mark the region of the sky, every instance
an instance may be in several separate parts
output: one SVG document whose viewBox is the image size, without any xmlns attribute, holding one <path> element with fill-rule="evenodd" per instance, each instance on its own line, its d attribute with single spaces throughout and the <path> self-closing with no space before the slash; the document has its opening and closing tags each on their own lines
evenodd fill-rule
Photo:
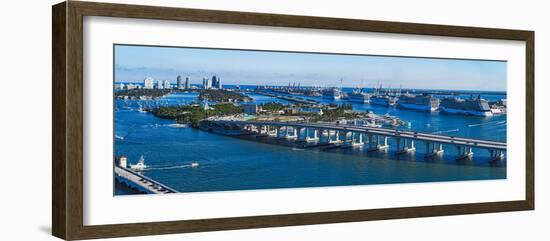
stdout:
<svg viewBox="0 0 550 241">
<path fill-rule="evenodd" d="M 204 77 L 210 78 L 215 75 L 220 77 L 224 85 L 288 85 L 288 83 L 299 83 L 303 86 L 320 86 L 329 87 L 333 86 L 370 88 L 380 85 L 384 87 L 414 89 L 476 90 L 499 91 L 506 91 L 506 61 L 467 60 L 382 56 L 306 53 L 262 51 L 171 47 L 115 45 L 115 82 L 141 82 L 147 77 L 151 77 L 155 80 L 170 80 L 173 84 L 178 76 L 189 77 L 192 84 L 201 84 Z"/>
</svg>

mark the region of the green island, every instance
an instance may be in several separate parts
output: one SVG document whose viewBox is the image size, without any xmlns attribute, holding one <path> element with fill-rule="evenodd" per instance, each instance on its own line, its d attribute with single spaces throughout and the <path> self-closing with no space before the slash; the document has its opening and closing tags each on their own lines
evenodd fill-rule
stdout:
<svg viewBox="0 0 550 241">
<path fill-rule="evenodd" d="M 206 109 L 204 107 L 197 105 L 173 106 L 166 106 L 147 110 L 157 117 L 161 118 L 166 119 L 176 120 L 177 123 L 184 124 L 189 124 L 193 127 L 198 128 L 199 126 L 199 122 L 202 120 L 212 116 L 227 116 L 240 114 L 244 113 L 242 108 L 231 103 L 219 103 L 221 104 L 210 105 L 210 108 Z"/>
<path fill-rule="evenodd" d="M 115 92 L 115 98 L 120 99 L 156 99 L 164 96 L 171 93 L 172 91 L 168 89 L 132 89 L 128 90 L 120 90 Z"/>
<path fill-rule="evenodd" d="M 286 105 L 273 102 L 258 105 L 262 112 L 252 119 L 263 120 L 269 119 L 272 121 L 295 121 L 318 122 L 334 122 L 343 119 L 365 118 L 369 114 L 365 112 L 353 112 L 350 105 L 334 105 L 322 107 L 322 114 L 311 112 L 298 112 L 301 107 L 308 108 L 307 106 Z M 160 107 L 147 110 L 157 117 L 161 118 L 174 120 L 178 123 L 183 124 L 189 124 L 191 127 L 198 128 L 201 121 L 210 117 L 226 117 L 230 116 L 240 118 L 236 115 L 242 115 L 244 111 L 243 107 L 232 103 L 220 103 L 214 104 L 207 107 L 199 105 L 167 106 Z"/>
</svg>

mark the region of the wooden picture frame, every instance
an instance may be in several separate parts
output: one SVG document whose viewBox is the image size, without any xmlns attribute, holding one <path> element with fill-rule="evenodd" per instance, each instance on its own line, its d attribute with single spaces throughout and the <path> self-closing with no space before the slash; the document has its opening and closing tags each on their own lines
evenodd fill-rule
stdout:
<svg viewBox="0 0 550 241">
<path fill-rule="evenodd" d="M 408 218 L 528 210 L 534 210 L 534 53 L 534 31 L 483 28 L 349 19 L 268 14 L 258 13 L 205 10 L 103 3 L 68 1 L 53 6 L 52 25 L 53 29 L 52 52 L 53 109 L 52 160 L 52 231 L 54 236 L 68 240 L 179 233 L 302 225 Z M 83 16 L 103 16 L 121 18 L 133 18 L 269 26 L 391 33 L 524 41 L 526 45 L 525 53 L 526 67 L 526 117 L 525 199 L 484 203 L 409 207 L 275 215 L 143 223 L 88 226 L 83 224 L 83 87 Z"/>
</svg>

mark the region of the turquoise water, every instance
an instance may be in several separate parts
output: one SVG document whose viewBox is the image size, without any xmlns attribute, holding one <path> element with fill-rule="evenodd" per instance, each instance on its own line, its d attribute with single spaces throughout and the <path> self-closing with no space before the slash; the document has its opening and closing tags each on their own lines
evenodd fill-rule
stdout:
<svg viewBox="0 0 550 241">
<path fill-rule="evenodd" d="M 115 101 L 115 156 L 126 155 L 133 164 L 142 154 L 150 167 L 144 174 L 181 192 L 220 191 L 280 188 L 311 187 L 444 181 L 500 179 L 506 178 L 506 160 L 496 163 L 488 163 L 488 152 L 484 150 L 474 150 L 474 160 L 456 161 L 453 148 L 447 148 L 442 158 L 424 160 L 421 143 L 417 144 L 417 152 L 411 156 L 396 156 L 391 152 L 369 153 L 361 149 L 336 149 L 328 151 L 322 151 L 318 149 L 302 149 L 262 143 L 214 134 L 190 128 L 181 128 L 172 121 L 157 118 L 150 114 L 136 111 L 139 105 L 144 106 L 185 104 L 195 101 L 196 94 L 189 93 L 167 96 L 154 104 L 136 101 Z M 506 141 L 506 115 L 486 118 L 439 114 L 405 110 L 365 104 L 352 104 L 355 110 L 370 110 L 378 114 L 389 113 L 411 123 L 411 130 L 502 141 Z M 271 97 L 251 95 L 259 103 L 274 101 Z M 200 167 L 194 168 L 187 166 L 192 162 L 198 162 Z M 125 191 L 117 188 L 114 194 L 128 194 Z"/>
</svg>

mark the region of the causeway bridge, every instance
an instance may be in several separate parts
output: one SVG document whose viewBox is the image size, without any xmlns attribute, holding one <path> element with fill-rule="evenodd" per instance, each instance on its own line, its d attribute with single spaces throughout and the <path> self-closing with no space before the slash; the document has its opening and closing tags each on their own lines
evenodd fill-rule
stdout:
<svg viewBox="0 0 550 241">
<path fill-rule="evenodd" d="M 445 148 L 456 148 L 457 160 L 473 157 L 473 148 L 487 150 L 492 161 L 504 159 L 506 149 L 506 143 L 494 141 L 417 132 L 413 131 L 401 130 L 375 127 L 357 126 L 329 123 L 272 122 L 268 121 L 213 120 L 205 120 L 201 128 L 209 130 L 216 128 L 222 128 L 226 130 L 237 130 L 244 131 L 244 134 L 253 134 L 260 136 L 278 138 L 282 138 L 299 142 L 323 142 L 327 144 L 340 144 L 355 147 L 365 147 L 369 151 L 387 150 L 390 146 L 390 140 L 395 146 L 396 154 L 400 155 L 414 152 L 416 149 L 415 143 L 420 142 L 425 146 L 425 157 L 428 158 L 438 155 L 443 155 Z M 320 136 L 327 136 L 321 139 Z"/>
</svg>

